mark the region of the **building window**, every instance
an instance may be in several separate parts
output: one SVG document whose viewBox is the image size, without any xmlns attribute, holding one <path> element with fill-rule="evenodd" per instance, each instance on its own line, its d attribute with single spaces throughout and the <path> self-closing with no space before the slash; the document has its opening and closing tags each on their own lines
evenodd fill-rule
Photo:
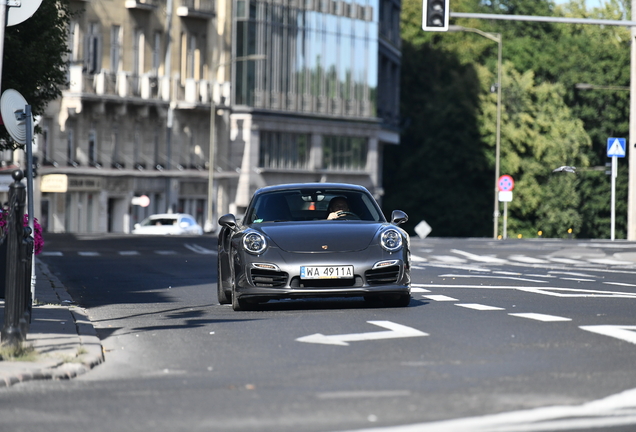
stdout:
<svg viewBox="0 0 636 432">
<path fill-rule="evenodd" d="M 98 161 L 98 157 L 97 142 L 96 133 L 94 129 L 91 129 L 88 136 L 88 151 L 89 165 L 95 167 L 101 167 L 101 165 Z"/>
<path fill-rule="evenodd" d="M 144 71 L 144 61 L 145 63 L 144 54 L 145 36 L 142 29 L 137 29 L 134 34 L 133 47 L 133 75 L 137 77 L 141 75 Z"/>
<path fill-rule="evenodd" d="M 159 70 L 161 62 L 161 32 L 156 31 L 154 34 L 153 48 L 152 55 L 152 71 L 154 76 L 159 76 Z"/>
<path fill-rule="evenodd" d="M 86 71 L 90 74 L 94 74 L 99 73 L 101 67 L 100 63 L 101 55 L 101 40 L 99 23 L 94 22 L 89 24 L 89 32 L 86 37 L 85 51 Z"/>
<path fill-rule="evenodd" d="M 79 163 L 75 160 L 76 156 L 75 151 L 74 134 L 74 130 L 69 127 L 67 135 L 67 165 L 76 167 Z"/>
<path fill-rule="evenodd" d="M 266 132 L 264 131 L 260 133 L 260 143 L 259 166 L 264 168 L 281 169 L 307 169 L 309 164 L 310 144 L 310 134 L 300 134 L 273 132 Z"/>
<path fill-rule="evenodd" d="M 122 35 L 121 26 L 117 25 L 113 25 L 111 28 L 110 53 L 110 69 L 112 73 L 118 73 L 121 69 L 121 57 Z"/>
<path fill-rule="evenodd" d="M 367 153 L 368 149 L 367 138 L 361 137 L 329 136 L 323 136 L 323 168 L 330 170 L 362 171 L 366 169 Z"/>
</svg>

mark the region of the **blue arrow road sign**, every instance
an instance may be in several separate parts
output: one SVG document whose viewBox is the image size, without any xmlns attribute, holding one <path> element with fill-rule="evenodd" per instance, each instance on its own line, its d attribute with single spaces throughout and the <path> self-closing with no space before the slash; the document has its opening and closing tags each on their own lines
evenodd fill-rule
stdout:
<svg viewBox="0 0 636 432">
<path fill-rule="evenodd" d="M 626 140 L 623 138 L 608 138 L 607 143 L 607 157 L 619 157 L 623 158 L 626 154 Z"/>
</svg>

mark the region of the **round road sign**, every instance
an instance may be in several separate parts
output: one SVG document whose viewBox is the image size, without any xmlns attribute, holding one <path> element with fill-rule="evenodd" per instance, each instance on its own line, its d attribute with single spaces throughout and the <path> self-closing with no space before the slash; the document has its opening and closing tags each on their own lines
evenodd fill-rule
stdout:
<svg viewBox="0 0 636 432">
<path fill-rule="evenodd" d="M 514 188 L 514 182 L 513 178 L 509 175 L 501 175 L 503 176 L 499 177 L 498 183 L 498 187 L 499 191 L 505 192 L 512 191 Z"/>
</svg>

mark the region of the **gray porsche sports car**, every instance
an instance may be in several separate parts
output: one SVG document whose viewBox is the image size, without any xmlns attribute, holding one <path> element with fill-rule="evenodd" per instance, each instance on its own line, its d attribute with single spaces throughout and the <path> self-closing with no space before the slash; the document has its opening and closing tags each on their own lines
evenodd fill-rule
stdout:
<svg viewBox="0 0 636 432">
<path fill-rule="evenodd" d="M 241 222 L 232 214 L 223 215 L 219 220 L 221 227 L 218 242 L 218 299 L 221 304 L 231 303 L 234 310 L 245 310 L 273 299 L 312 297 L 363 297 L 368 301 L 380 301 L 391 306 L 404 307 L 410 303 L 410 264 L 409 235 L 397 225 L 407 221 L 407 215 L 399 210 L 392 211 L 391 222 L 386 220 L 374 197 L 363 186 L 328 183 L 309 183 L 265 187 L 256 191 Z"/>
</svg>

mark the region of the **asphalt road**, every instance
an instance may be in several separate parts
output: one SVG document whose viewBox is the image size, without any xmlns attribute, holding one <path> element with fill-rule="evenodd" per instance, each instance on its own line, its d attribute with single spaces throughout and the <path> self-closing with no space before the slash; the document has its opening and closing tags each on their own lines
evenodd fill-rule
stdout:
<svg viewBox="0 0 636 432">
<path fill-rule="evenodd" d="M 85 307 L 103 342 L 106 361 L 88 374 L 67 382 L 31 382 L 0 390 L 0 431 L 149 431 L 339 431 L 367 429 L 389 431 L 635 430 L 636 422 L 636 300 L 636 243 L 600 241 L 449 239 L 413 239 L 413 300 L 409 308 L 370 307 L 360 299 L 274 301 L 255 312 L 233 312 L 231 307 L 219 305 L 216 298 L 216 239 L 209 236 L 180 238 L 47 235 L 46 253 L 41 256 L 81 306 Z"/>
</svg>

